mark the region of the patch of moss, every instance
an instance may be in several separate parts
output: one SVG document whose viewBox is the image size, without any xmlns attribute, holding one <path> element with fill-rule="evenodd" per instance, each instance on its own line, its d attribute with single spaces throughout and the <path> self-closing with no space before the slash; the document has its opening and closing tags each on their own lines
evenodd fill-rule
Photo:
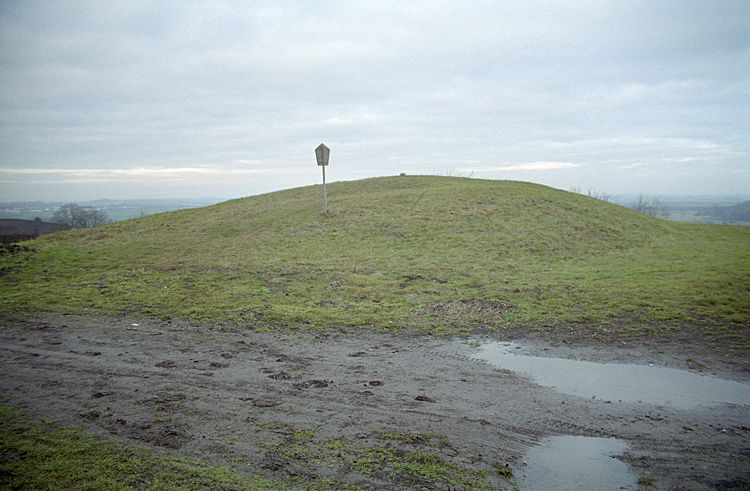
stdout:
<svg viewBox="0 0 750 491">
<path fill-rule="evenodd" d="M 648 477 L 640 477 L 638 481 L 638 485 L 646 487 L 650 487 L 654 485 L 656 481 L 652 478 Z"/>
<path fill-rule="evenodd" d="M 504 463 L 493 463 L 492 466 L 499 475 L 508 478 L 513 477 L 514 473 L 512 468 L 508 465 Z"/>
<path fill-rule="evenodd" d="M 448 438 L 434 433 L 407 433 L 384 429 L 375 432 L 375 445 L 368 439 L 337 439 L 318 440 L 312 430 L 286 426 L 282 428 L 272 422 L 260 425 L 277 436 L 277 440 L 264 446 L 267 452 L 265 458 L 270 461 L 291 479 L 301 475 L 306 476 L 305 486 L 319 486 L 314 489 L 322 489 L 320 482 L 326 482 L 333 489 L 351 489 L 343 486 L 364 481 L 379 482 L 388 488 L 460 489 L 497 489 L 497 483 L 482 466 L 469 466 L 454 459 L 457 454 Z M 316 478 L 310 477 L 338 475 L 349 473 L 346 479 L 337 480 L 325 477 Z M 367 489 L 370 485 L 356 484 L 355 489 Z M 493 473 L 506 480 L 513 476 Z"/>
</svg>

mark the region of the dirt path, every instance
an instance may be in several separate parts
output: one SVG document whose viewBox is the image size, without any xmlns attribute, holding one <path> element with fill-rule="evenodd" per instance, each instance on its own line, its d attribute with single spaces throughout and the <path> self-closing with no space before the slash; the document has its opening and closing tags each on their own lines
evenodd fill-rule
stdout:
<svg viewBox="0 0 750 491">
<path fill-rule="evenodd" d="M 375 460 L 369 473 L 362 461 L 380 447 L 392 448 L 398 456 L 425 449 L 462 472 L 486 472 L 492 485 L 511 488 L 514 480 L 502 475 L 502 465 L 507 463 L 522 473 L 525 451 L 548 435 L 610 436 L 627 441 L 632 448 L 624 457 L 638 476 L 653 478 L 655 489 L 750 489 L 750 419 L 747 408 L 727 406 L 693 410 L 678 410 L 644 404 L 614 403 L 566 396 L 467 357 L 472 348 L 462 341 L 422 337 L 310 332 L 275 334 L 127 319 L 40 315 L 31 321 L 3 321 L 0 333 L 0 390 L 7 404 L 21 406 L 30 417 L 51 419 L 64 426 L 83 426 L 95 432 L 167 451 L 231 464 L 242 472 L 298 482 L 345 482 L 388 489 L 424 485 L 419 476 L 383 471 Z M 548 347 L 536 339 L 538 350 L 597 359 L 592 350 Z M 608 351 L 611 359 L 651 360 L 649 351 Z M 677 347 L 658 355 L 672 365 L 686 364 Z M 748 380 L 743 372 L 720 373 L 730 378 Z"/>
</svg>

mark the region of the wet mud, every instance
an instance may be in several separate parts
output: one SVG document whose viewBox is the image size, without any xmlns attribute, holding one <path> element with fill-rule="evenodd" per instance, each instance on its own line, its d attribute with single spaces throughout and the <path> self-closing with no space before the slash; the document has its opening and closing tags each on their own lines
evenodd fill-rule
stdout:
<svg viewBox="0 0 750 491">
<path fill-rule="evenodd" d="M 750 384 L 671 368 L 658 367 L 653 364 L 613 363 L 594 362 L 546 356 L 536 356 L 524 353 L 524 347 L 515 343 L 499 342 L 489 342 L 482 344 L 472 357 L 528 377 L 540 385 L 554 388 L 560 392 L 586 398 L 597 398 L 612 401 L 646 402 L 655 405 L 689 409 L 694 407 L 727 404 L 750 406 Z"/>
<path fill-rule="evenodd" d="M 50 419 L 60 426 L 80 426 L 105 437 L 152 447 L 155 451 L 191 456 L 231 465 L 246 474 L 308 482 L 340 482 L 385 489 L 426 487 L 417 477 L 365 471 L 360 456 L 371 458 L 386 444 L 396 454 L 423 447 L 456 468 L 487 472 L 492 486 L 512 488 L 531 465 L 529 451 L 558 436 L 616 439 L 627 445 L 617 458 L 636 476 L 653 485 L 647 489 L 750 489 L 750 428 L 747 405 L 731 404 L 682 408 L 644 402 L 601 400 L 561 393 L 506 369 L 472 358 L 478 347 L 469 340 L 369 333 L 299 331 L 280 334 L 151 320 L 42 315 L 23 320 L 4 319 L 0 333 L 0 391 L 6 404 L 20 407 L 29 417 Z M 713 375 L 747 383 L 748 374 L 709 354 L 687 362 L 681 346 L 660 345 L 658 353 L 647 347 L 607 348 L 581 345 L 561 347 L 533 338 L 534 349 L 547 355 L 597 361 L 613 360 L 684 368 L 694 362 Z M 310 459 L 307 447 L 316 449 L 333 461 Z"/>
</svg>

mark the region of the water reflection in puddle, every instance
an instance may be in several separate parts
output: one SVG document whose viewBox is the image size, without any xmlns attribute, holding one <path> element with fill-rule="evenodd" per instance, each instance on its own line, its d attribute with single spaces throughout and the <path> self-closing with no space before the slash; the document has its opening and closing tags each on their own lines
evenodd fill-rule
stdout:
<svg viewBox="0 0 750 491">
<path fill-rule="evenodd" d="M 518 346 L 510 343 L 493 342 L 484 344 L 472 357 L 486 361 L 498 367 L 527 375 L 540 385 L 552 387 L 561 392 L 582 397 L 608 400 L 614 402 L 641 402 L 687 409 L 699 406 L 722 404 L 750 405 L 750 385 L 696 374 L 681 370 L 630 364 L 608 364 L 557 358 L 538 357 L 516 353 Z"/>
<path fill-rule="evenodd" d="M 545 439 L 540 445 L 530 449 L 526 457 L 528 465 L 519 472 L 519 483 L 522 489 L 538 491 L 553 490 L 557 491 L 566 490 L 637 490 L 637 478 L 631 471 L 628 465 L 614 458 L 628 450 L 627 442 L 615 439 L 572 436 L 559 436 Z"/>
</svg>

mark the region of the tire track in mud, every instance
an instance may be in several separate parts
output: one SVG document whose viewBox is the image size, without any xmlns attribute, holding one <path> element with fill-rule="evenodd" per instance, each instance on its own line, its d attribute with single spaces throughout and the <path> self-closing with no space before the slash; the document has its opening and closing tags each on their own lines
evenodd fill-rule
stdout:
<svg viewBox="0 0 750 491">
<path fill-rule="evenodd" d="M 96 377 L 145 379 L 156 378 L 158 383 L 192 387 L 220 392 L 233 398 L 239 395 L 270 399 L 275 398 L 282 398 L 286 400 L 285 404 L 294 406 L 315 401 L 333 411 L 340 412 L 349 411 L 353 408 L 366 408 L 370 417 L 387 422 L 392 415 L 394 403 L 403 406 L 401 410 L 417 419 L 430 419 L 435 422 L 445 419 L 445 415 L 438 412 L 420 409 L 420 404 L 409 400 L 393 401 L 374 394 L 363 399 L 355 393 L 336 394 L 330 391 L 302 390 L 295 386 L 295 382 L 276 383 L 255 381 L 251 386 L 243 381 L 220 380 L 215 377 L 201 378 L 192 373 L 187 374 L 183 373 L 184 368 L 175 366 L 162 368 L 158 367 L 151 368 L 100 357 L 93 358 L 81 354 L 6 344 L 0 347 L 3 352 L 24 355 L 32 360 L 36 369 L 44 368 L 60 373 L 64 372 L 69 375 L 76 373 L 80 376 Z M 293 360 L 277 350 L 267 354 L 272 358 L 285 357 L 285 361 Z M 488 426 L 486 420 L 479 421 L 464 418 L 467 422 Z M 14 359 L 10 363 L 26 364 L 29 360 Z M 532 435 L 536 433 L 526 430 L 518 433 Z"/>
<path fill-rule="evenodd" d="M 464 378 L 459 379 L 466 383 L 477 384 L 483 389 L 488 391 L 487 385 L 492 385 L 492 382 L 523 390 L 534 390 L 537 386 L 509 370 L 499 369 L 484 361 L 476 359 L 456 351 L 455 342 L 452 349 L 448 349 L 443 345 L 437 347 L 425 345 L 418 346 L 412 351 L 421 353 L 423 358 L 432 358 L 443 363 L 449 360 L 453 362 L 462 370 L 461 374 Z M 492 422 L 484 418 L 476 420 L 483 426 L 496 426 L 508 434 L 516 436 L 514 440 L 526 446 L 535 444 L 550 433 L 544 429 L 532 424 L 524 425 L 516 424 L 505 421 L 494 411 L 488 411 L 488 416 L 494 417 Z M 498 408 L 498 401 L 492 398 L 479 406 L 486 409 Z M 465 406 L 476 405 L 476 400 L 468 397 L 461 400 Z M 481 369 L 483 373 L 477 375 L 476 371 Z M 471 377 L 476 380 L 470 381 Z"/>
<path fill-rule="evenodd" d="M 523 426 L 507 424 L 506 429 L 521 434 L 526 434 L 532 437 L 532 443 L 537 443 L 546 436 L 561 435 L 602 436 L 602 432 L 585 425 L 577 424 L 566 420 L 566 416 L 569 412 L 566 408 L 560 409 L 553 405 L 546 405 L 543 410 L 548 416 L 548 420 L 545 425 L 540 426 L 538 421 L 531 425 Z M 453 359 L 465 365 L 478 367 L 495 373 L 499 380 L 509 381 L 520 390 L 528 392 L 541 391 L 552 394 L 559 397 L 563 404 L 567 396 L 560 394 L 552 389 L 541 386 L 524 376 L 507 369 L 499 368 L 484 360 L 474 358 L 464 353 L 454 344 L 451 349 L 444 346 L 436 348 L 429 348 L 430 353 L 436 357 Z M 470 348 L 465 344 L 466 349 Z M 545 399 L 545 403 L 550 402 Z"/>
<path fill-rule="evenodd" d="M 113 357 L 100 356 L 94 357 L 61 351 L 61 345 L 55 344 L 53 350 L 5 344 L 2 350 L 33 358 L 33 366 L 79 378 L 107 377 L 114 380 L 134 379 L 147 381 L 148 385 L 168 385 L 178 387 L 182 392 L 189 386 L 203 391 L 199 398 L 209 398 L 214 401 L 222 400 L 220 407 L 201 408 L 199 403 L 188 401 L 203 418 L 223 419 L 243 411 L 241 398 L 281 401 L 274 409 L 284 410 L 290 408 L 298 412 L 307 407 L 307 412 L 324 411 L 326 415 L 345 414 L 354 415 L 349 421 L 339 417 L 335 423 L 338 427 L 333 436 L 343 433 L 352 435 L 388 427 L 416 431 L 433 431 L 450 435 L 458 431 L 461 437 L 456 444 L 465 450 L 479 447 L 485 455 L 495 455 L 495 459 L 517 461 L 523 454 L 525 447 L 538 441 L 540 433 L 531 429 L 512 425 L 497 424 L 490 413 L 478 418 L 466 417 L 463 412 L 446 408 L 444 397 L 438 397 L 441 409 L 433 411 L 429 409 L 433 405 L 414 401 L 417 392 L 408 387 L 384 395 L 373 393 L 364 396 L 354 390 L 363 379 L 348 380 L 333 386 L 332 390 L 295 387 L 296 380 L 315 374 L 314 368 L 309 374 L 299 373 L 294 380 L 276 382 L 255 378 L 250 385 L 246 381 L 196 375 L 195 370 L 184 368 L 184 363 L 151 368 L 140 360 L 130 362 L 120 361 Z M 142 425 L 143 417 L 133 417 L 138 411 L 121 408 L 109 418 L 116 423 L 98 424 L 111 433 L 133 438 L 121 422 L 135 420 L 134 426 Z M 260 366 L 259 359 L 288 363 L 310 362 L 310 357 L 303 358 L 289 354 L 280 349 L 267 350 L 267 346 L 256 344 L 254 353 L 256 368 Z M 424 347 L 409 349 L 408 357 L 412 362 L 436 355 Z M 110 389 L 114 398 L 126 399 L 133 394 L 111 382 L 105 389 Z M 368 355 L 367 367 L 378 366 L 381 360 L 388 357 L 386 350 Z M 327 426 L 317 414 L 312 417 L 298 418 L 317 429 Z M 249 415 L 244 418 L 258 417 L 262 420 L 287 417 L 276 412 Z M 412 377 L 421 385 L 429 385 L 430 377 L 423 373 Z M 138 397 L 133 397 L 134 405 L 147 396 L 143 391 Z M 393 375 L 384 374 L 388 385 L 392 384 Z M 327 363 L 333 366 L 344 358 L 340 357 Z M 410 363 L 397 362 L 393 364 L 396 369 Z M 152 358 L 148 363 L 155 364 L 163 362 Z M 149 438 L 135 438 L 152 444 Z M 85 415 L 97 409 L 86 408 Z M 346 357 L 360 362 L 361 357 Z"/>
<path fill-rule="evenodd" d="M 255 452 L 266 434 L 258 429 L 272 423 L 312 429 L 323 438 L 371 439 L 381 429 L 415 433 L 428 432 L 447 436 L 460 455 L 480 455 L 486 460 L 520 464 L 527 449 L 549 435 L 613 436 L 630 442 L 631 450 L 624 458 L 642 475 L 658 477 L 659 487 L 675 484 L 687 489 L 704 489 L 725 482 L 750 482 L 750 431 L 743 429 L 741 410 L 678 411 L 646 405 L 612 404 L 564 395 L 465 355 L 469 348 L 461 342 L 370 334 L 310 334 L 280 335 L 237 331 L 221 332 L 195 329 L 158 331 L 159 325 L 139 326 L 138 330 L 103 325 L 95 319 L 74 327 L 7 325 L 0 332 L 0 360 L 3 369 L 0 389 L 11 402 L 23 404 L 41 417 L 50 417 L 70 426 L 82 425 L 105 434 L 180 450 L 185 454 L 221 460 L 240 454 L 254 465 L 260 465 Z M 235 435 L 242 437 L 234 446 L 226 442 Z"/>
</svg>

